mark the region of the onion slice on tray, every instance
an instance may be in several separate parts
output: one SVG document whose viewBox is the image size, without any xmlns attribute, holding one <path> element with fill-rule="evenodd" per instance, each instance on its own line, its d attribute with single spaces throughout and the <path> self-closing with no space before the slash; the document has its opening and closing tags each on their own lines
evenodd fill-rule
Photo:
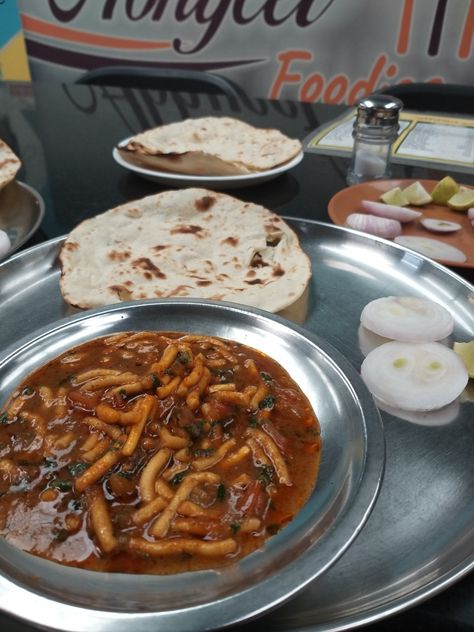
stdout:
<svg viewBox="0 0 474 632">
<path fill-rule="evenodd" d="M 450 335 L 454 327 L 454 320 L 451 314 L 442 306 L 431 300 L 415 297 L 400 297 L 390 296 L 376 299 L 367 304 L 362 310 L 360 320 L 362 325 L 367 329 L 383 337 L 404 342 L 431 342 L 440 340 Z"/>
<path fill-rule="evenodd" d="M 435 260 L 445 261 L 449 261 L 453 263 L 462 263 L 466 261 L 467 257 L 460 249 L 435 239 L 430 238 L 406 235 L 407 236 L 398 236 L 393 240 L 398 244 L 407 247 Z"/>
<path fill-rule="evenodd" d="M 451 403 L 462 393 L 469 379 L 465 366 L 456 353 L 449 348 L 436 342 L 424 343 L 408 343 L 393 341 L 375 348 L 364 360 L 361 367 L 361 376 L 367 387 L 374 397 L 387 405 L 410 411 L 427 411 L 439 409 Z"/>
<path fill-rule="evenodd" d="M 366 200 L 362 200 L 361 203 L 362 208 L 369 213 L 381 217 L 396 220 L 402 223 L 412 221 L 422 215 L 421 211 L 417 211 L 408 208 Z"/>
<path fill-rule="evenodd" d="M 402 229 L 399 221 L 362 213 L 351 213 L 346 219 L 346 223 L 350 228 L 384 238 L 388 239 L 392 239 L 397 236 L 401 235 Z"/>
<path fill-rule="evenodd" d="M 390 406 L 375 398 L 375 402 L 379 409 L 396 417 L 415 424 L 426 426 L 440 426 L 449 424 L 458 417 L 460 409 L 460 398 L 458 398 L 446 406 L 436 410 L 428 411 L 410 411 L 402 410 L 398 407 Z"/>
<path fill-rule="evenodd" d="M 421 225 L 428 230 L 435 232 L 443 233 L 450 232 L 454 232 L 459 230 L 463 227 L 459 223 L 450 221 L 432 218 L 424 218 L 419 221 Z"/>
</svg>

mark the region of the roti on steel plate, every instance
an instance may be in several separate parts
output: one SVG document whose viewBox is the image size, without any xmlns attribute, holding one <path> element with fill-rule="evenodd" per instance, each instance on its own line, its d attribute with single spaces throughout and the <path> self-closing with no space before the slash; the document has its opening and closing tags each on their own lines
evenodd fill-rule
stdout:
<svg viewBox="0 0 474 632">
<path fill-rule="evenodd" d="M 184 297 L 231 301 L 261 308 L 273 312 L 279 312 L 304 300 L 311 273 L 310 260 L 301 248 L 297 235 L 282 218 L 260 205 L 241 201 L 228 195 L 198 188 L 167 191 L 119 206 L 82 222 L 68 236 L 60 252 L 61 275 L 60 288 L 66 303 L 81 308 L 92 308 L 125 301 L 155 298 Z M 292 318 L 301 320 L 302 305 Z"/>
<path fill-rule="evenodd" d="M 12 150 L 4 141 L 0 139 L 0 190 L 3 188 L 13 180 L 21 166 L 21 161 Z"/>
<path fill-rule="evenodd" d="M 278 130 L 257 128 L 237 119 L 228 117 L 206 117 L 194 119 L 188 119 L 150 129 L 133 137 L 116 148 L 126 161 L 143 168 L 168 171 L 191 175 L 228 176 L 257 173 L 274 168 L 287 162 L 301 152 L 302 146 L 299 140 L 289 138 Z"/>
</svg>

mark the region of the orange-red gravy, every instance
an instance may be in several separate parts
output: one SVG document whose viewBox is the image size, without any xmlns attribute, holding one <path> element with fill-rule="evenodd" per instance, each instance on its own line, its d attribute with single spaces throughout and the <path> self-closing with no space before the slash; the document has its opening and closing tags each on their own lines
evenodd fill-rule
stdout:
<svg viewBox="0 0 474 632">
<path fill-rule="evenodd" d="M 101 571 L 168 574 L 227 565 L 253 551 L 291 520 L 310 496 L 316 481 L 320 454 L 320 427 L 306 397 L 282 367 L 266 355 L 239 343 L 183 334 L 147 332 L 100 338 L 76 347 L 30 375 L 11 397 L 0 416 L 0 532 L 13 544 L 36 555 L 68 565 Z M 161 533 L 154 535 L 154 527 L 188 477 L 195 477 L 197 472 L 209 472 L 213 481 L 197 483 L 177 510 L 172 512 Z M 162 449 L 168 457 L 149 483 L 145 500 L 142 475 L 147 462 Z M 164 493 L 164 507 L 144 522 L 136 521 L 137 512 Z M 146 401 L 151 406 L 143 416 L 142 430 L 130 420 Z M 110 466 L 95 480 L 87 481 L 97 464 L 110 458 Z M 122 453 L 132 431 L 140 436 L 131 456 Z M 94 499 L 101 498 L 99 525 L 91 518 Z M 106 371 L 113 371 L 109 386 L 97 387 Z M 148 545 L 157 542 L 172 549 L 147 550 Z M 162 389 L 174 380 L 175 391 L 164 395 Z M 107 517 L 104 529 L 100 527 L 103 514 Z M 225 552 L 220 552 L 221 542 L 227 543 Z"/>
</svg>

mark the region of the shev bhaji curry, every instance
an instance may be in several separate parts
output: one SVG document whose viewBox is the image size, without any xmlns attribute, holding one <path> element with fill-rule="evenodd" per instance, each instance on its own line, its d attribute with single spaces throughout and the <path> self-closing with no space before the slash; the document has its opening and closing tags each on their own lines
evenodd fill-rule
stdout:
<svg viewBox="0 0 474 632">
<path fill-rule="evenodd" d="M 254 551 L 293 518 L 311 494 L 317 476 L 320 448 L 319 424 L 306 397 L 280 365 L 262 353 L 241 344 L 207 336 L 149 332 L 119 334 L 87 342 L 63 354 L 28 377 L 9 400 L 0 417 L 0 532 L 9 542 L 36 555 L 68 565 L 102 571 L 167 574 L 223 566 Z"/>
</svg>

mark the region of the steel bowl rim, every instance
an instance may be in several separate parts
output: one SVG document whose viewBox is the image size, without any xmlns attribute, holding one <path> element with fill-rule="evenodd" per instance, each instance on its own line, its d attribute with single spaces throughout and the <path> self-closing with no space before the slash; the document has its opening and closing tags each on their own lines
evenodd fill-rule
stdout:
<svg viewBox="0 0 474 632">
<path fill-rule="evenodd" d="M 281 317 L 260 309 L 234 303 L 201 299 L 173 298 L 169 299 L 150 299 L 120 303 L 88 310 L 62 318 L 41 328 L 13 343 L 0 355 L 0 368 L 12 358 L 37 342 L 72 324 L 88 321 L 95 316 L 144 307 L 157 307 L 161 305 L 181 307 L 190 305 L 198 308 L 210 308 L 216 311 L 229 312 L 274 322 L 290 330 L 317 347 L 349 382 L 364 413 L 364 422 L 371 428 L 365 427 L 366 452 L 364 472 L 359 484 L 357 499 L 363 498 L 363 511 L 354 519 L 351 514 L 356 513 L 354 498 L 344 514 L 345 525 L 338 524 L 338 529 L 350 532 L 340 539 L 344 541 L 319 571 L 317 576 L 329 568 L 350 546 L 362 529 L 375 504 L 382 482 L 385 463 L 385 442 L 380 415 L 370 395 L 357 372 L 345 357 L 331 345 L 312 332 Z M 119 612 L 103 609 L 85 609 L 91 624 L 101 620 L 104 630 L 110 630 L 119 623 L 128 624 L 133 621 L 140 630 L 151 630 L 158 622 L 166 624 L 181 613 L 192 613 L 206 616 L 216 608 L 230 612 L 232 604 L 236 597 L 243 600 L 250 591 L 255 591 L 255 585 L 217 600 L 194 606 L 189 609 L 142 613 Z M 257 617 L 282 604 L 314 580 L 316 575 L 308 574 L 305 578 L 275 597 L 269 602 L 262 603 L 251 612 L 241 616 L 235 612 L 219 625 L 226 626 Z M 0 596 L 3 585 L 38 601 L 46 607 L 52 603 L 52 598 L 37 593 L 33 596 L 29 589 L 17 586 L 0 572 Z M 11 615 L 54 630 L 64 629 L 58 625 L 60 621 L 64 624 L 62 614 L 58 614 L 56 623 L 31 618 L 31 613 L 25 614 L 24 609 L 12 608 L 5 610 Z M 58 609 L 69 614 L 80 613 L 84 617 L 84 608 L 65 602 L 54 602 Z M 288 570 L 284 568 L 278 579 L 281 587 L 281 577 Z M 74 626 L 66 630 L 77 630 Z M 105 625 L 104 618 L 111 626 Z M 91 574 L 95 571 L 84 571 Z"/>
</svg>

